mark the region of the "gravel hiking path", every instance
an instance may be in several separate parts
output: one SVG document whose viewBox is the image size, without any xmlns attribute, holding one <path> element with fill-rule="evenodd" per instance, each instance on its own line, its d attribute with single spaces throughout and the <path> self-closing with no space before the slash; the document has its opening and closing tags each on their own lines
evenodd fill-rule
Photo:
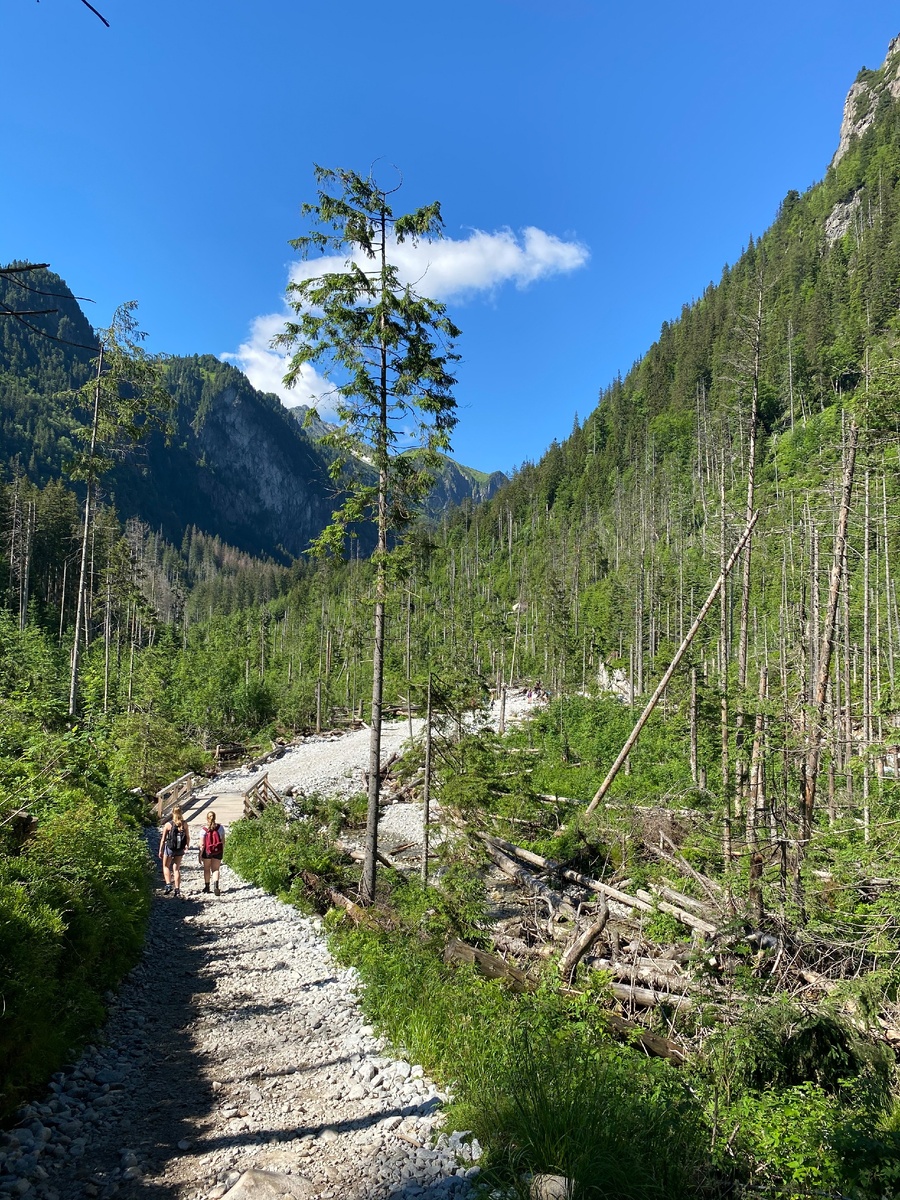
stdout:
<svg viewBox="0 0 900 1200">
<path fill-rule="evenodd" d="M 243 815 L 243 793 L 267 774 L 272 786 L 282 795 L 290 788 L 310 794 L 349 796 L 365 790 L 364 773 L 368 769 L 370 731 L 365 727 L 335 738 L 310 736 L 291 746 L 281 758 L 252 771 L 242 767 L 221 774 L 203 788 L 197 790 L 185 808 L 185 815 L 192 823 L 203 820 L 206 810 L 210 808 L 226 823 Z M 408 742 L 409 727 L 406 721 L 399 723 L 384 723 L 382 731 L 382 762 Z M 423 722 L 413 720 L 414 736 L 418 735 Z"/>
<path fill-rule="evenodd" d="M 109 1017 L 101 1037 L 76 1063 L 54 1077 L 45 1097 L 20 1109 L 16 1125 L 0 1139 L 0 1199 L 57 1200 L 218 1200 L 232 1192 L 232 1200 L 383 1200 L 437 1200 L 468 1197 L 480 1150 L 456 1133 L 440 1132 L 442 1095 L 419 1066 L 393 1059 L 364 1022 L 355 999 L 356 973 L 336 965 L 326 949 L 319 918 L 307 918 L 222 867 L 222 896 L 204 895 L 197 858 L 189 851 L 184 862 L 183 900 L 164 895 L 159 871 L 143 958 L 109 1002 Z M 213 806 L 225 824 L 241 815 L 242 792 L 268 771 L 275 789 L 349 795 L 362 791 L 370 731 L 364 729 L 335 739 L 307 738 L 267 767 L 220 776 L 185 806 L 196 845 L 206 810 Z M 388 805 L 379 824 L 384 848 L 422 842 L 422 815 L 419 803 Z M 382 749 L 385 759 L 408 739 L 407 723 L 384 725 Z M 521 720 L 533 705 L 518 695 L 507 704 L 507 720 Z M 160 833 L 148 830 L 148 847 L 155 863 Z"/>
<path fill-rule="evenodd" d="M 354 996 L 354 972 L 335 965 L 325 946 L 318 918 L 307 918 L 223 868 L 222 896 L 204 895 L 200 868 L 187 857 L 182 901 L 156 892 L 144 957 L 112 1001 L 102 1043 L 89 1047 L 75 1067 L 55 1076 L 45 1100 L 24 1107 L 0 1154 L 0 1193 L 51 1200 L 99 1197 L 217 1200 L 253 1169 L 278 1175 L 277 1194 L 338 1200 L 369 1197 L 456 1198 L 468 1193 L 472 1153 L 444 1135 L 433 1145 L 443 1095 L 417 1066 L 390 1058 L 361 1016 Z"/>
<path fill-rule="evenodd" d="M 182 900 L 165 895 L 157 882 L 143 958 L 110 1001 L 108 1022 L 97 1045 L 89 1047 L 77 1064 L 54 1077 L 46 1097 L 20 1110 L 17 1124 L 0 1144 L 0 1195 L 48 1200 L 119 1197 L 125 1200 L 217 1200 L 235 1187 L 234 1200 L 281 1195 L 336 1200 L 463 1197 L 471 1191 L 472 1151 L 456 1134 L 439 1133 L 442 1094 L 418 1066 L 392 1059 L 361 1017 L 355 997 L 355 972 L 338 966 L 327 952 L 318 918 L 307 918 L 223 868 L 221 897 L 205 894 L 195 854 L 185 856 Z M 337 740 L 301 744 L 269 768 L 276 787 L 292 783 L 309 791 L 360 791 L 367 756 L 367 730 Z M 384 756 L 400 745 L 409 732 L 406 725 L 389 727 Z M 160 834 L 151 829 L 147 838 L 154 860 Z M 243 791 L 252 776 L 233 772 Z"/>
</svg>

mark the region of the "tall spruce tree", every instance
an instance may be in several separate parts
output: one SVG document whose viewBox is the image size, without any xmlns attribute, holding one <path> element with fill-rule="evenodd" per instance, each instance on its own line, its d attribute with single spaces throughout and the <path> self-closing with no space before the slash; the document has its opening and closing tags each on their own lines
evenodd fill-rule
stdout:
<svg viewBox="0 0 900 1200">
<path fill-rule="evenodd" d="M 333 385 L 332 400 L 341 424 L 328 441 L 337 452 L 333 473 L 345 487 L 345 500 L 316 544 L 321 552 L 341 549 L 349 525 L 368 516 L 376 527 L 372 702 L 366 847 L 360 896 L 364 904 L 375 897 L 386 614 L 389 574 L 390 533 L 406 524 L 429 487 L 439 452 L 449 450 L 449 436 L 457 421 L 449 366 L 459 358 L 452 350 L 459 331 L 447 316 L 445 306 L 418 294 L 412 285 L 403 281 L 390 253 L 399 243 L 440 238 L 444 227 L 438 202 L 396 216 L 388 200 L 397 189 L 384 190 L 371 175 L 365 178 L 350 170 L 315 168 L 318 201 L 303 205 L 301 213 L 310 220 L 310 232 L 290 242 L 305 257 L 323 255 L 321 272 L 289 284 L 288 301 L 296 316 L 274 342 L 294 351 L 284 382 L 292 387 L 306 364 L 318 364 Z M 371 485 L 344 467 L 355 458 L 367 460 L 377 473 L 377 483 Z"/>
</svg>

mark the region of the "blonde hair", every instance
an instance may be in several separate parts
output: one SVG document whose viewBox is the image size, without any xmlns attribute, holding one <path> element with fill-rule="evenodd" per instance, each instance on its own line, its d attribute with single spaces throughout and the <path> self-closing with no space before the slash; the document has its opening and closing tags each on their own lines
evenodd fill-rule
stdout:
<svg viewBox="0 0 900 1200">
<path fill-rule="evenodd" d="M 215 812 L 210 810 L 207 814 L 206 821 L 208 828 L 211 828 L 216 825 L 216 816 Z"/>
<path fill-rule="evenodd" d="M 181 807 L 177 805 L 173 807 L 172 814 L 172 822 L 180 826 L 184 824 L 183 812 Z"/>
</svg>

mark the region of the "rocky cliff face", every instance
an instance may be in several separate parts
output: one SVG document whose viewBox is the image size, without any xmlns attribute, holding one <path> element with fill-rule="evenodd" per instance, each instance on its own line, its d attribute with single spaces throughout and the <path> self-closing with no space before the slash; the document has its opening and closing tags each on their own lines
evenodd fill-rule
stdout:
<svg viewBox="0 0 900 1200">
<path fill-rule="evenodd" d="M 432 515 L 438 515 L 445 510 L 468 501 L 477 504 L 490 499 L 508 480 L 507 476 L 499 471 L 488 474 L 474 471 L 444 456 L 441 470 L 436 474 L 434 485 L 427 502 L 427 510 Z"/>
<path fill-rule="evenodd" d="M 138 518 L 177 546 L 192 526 L 248 553 L 290 560 L 301 555 L 329 522 L 341 498 L 328 473 L 329 451 L 316 443 L 330 428 L 315 417 L 304 430 L 305 409 L 287 410 L 276 396 L 258 392 L 238 369 L 208 355 L 167 359 L 165 382 L 175 401 L 173 437 L 153 434 L 104 477 L 104 498 L 114 504 L 121 518 Z M 80 351 L 55 339 L 92 345 L 93 333 L 73 295 L 59 277 L 48 271 L 35 276 L 41 286 L 64 295 L 55 314 L 37 318 L 49 339 L 12 320 L 0 324 L 0 476 L 21 470 L 38 485 L 65 476 L 75 442 L 77 418 L 66 398 L 90 373 L 91 350 Z M 485 476 L 446 459 L 427 509 L 432 516 L 461 501 L 487 499 L 506 479 L 501 473 Z M 362 553 L 372 548 L 371 530 L 362 526 L 358 531 Z M 0 300 L 13 287 L 0 279 Z M 371 468 L 360 462 L 358 472 L 371 474 Z M 15 307 L 19 297 L 11 295 L 8 307 Z"/>
<path fill-rule="evenodd" d="M 862 136 L 874 121 L 879 101 L 885 92 L 895 99 L 900 95 L 900 34 L 889 45 L 885 61 L 877 71 L 863 70 L 852 86 L 845 102 L 839 144 L 831 164 L 834 168 L 846 153 L 854 139 Z"/>
<path fill-rule="evenodd" d="M 168 446 L 161 437 L 151 440 L 144 458 L 122 465 L 112 480 L 115 501 L 122 516 L 139 516 L 177 543 L 192 524 L 242 549 L 287 558 L 299 556 L 329 520 L 336 500 L 322 455 L 276 398 L 256 391 L 241 372 L 209 356 L 173 359 L 168 368 L 169 386 L 177 402 L 177 433 Z"/>
</svg>

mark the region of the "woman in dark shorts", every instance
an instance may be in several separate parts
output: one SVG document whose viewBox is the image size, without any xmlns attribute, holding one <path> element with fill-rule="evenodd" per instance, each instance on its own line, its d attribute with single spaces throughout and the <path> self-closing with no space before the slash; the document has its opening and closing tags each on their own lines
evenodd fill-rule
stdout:
<svg viewBox="0 0 900 1200">
<path fill-rule="evenodd" d="M 190 846 L 190 829 L 183 817 L 182 809 L 178 806 L 174 806 L 171 817 L 162 830 L 158 855 L 161 860 L 165 884 L 165 894 L 171 893 L 174 883 L 174 894 L 178 899 L 181 895 L 181 865 L 184 853 Z"/>
</svg>

